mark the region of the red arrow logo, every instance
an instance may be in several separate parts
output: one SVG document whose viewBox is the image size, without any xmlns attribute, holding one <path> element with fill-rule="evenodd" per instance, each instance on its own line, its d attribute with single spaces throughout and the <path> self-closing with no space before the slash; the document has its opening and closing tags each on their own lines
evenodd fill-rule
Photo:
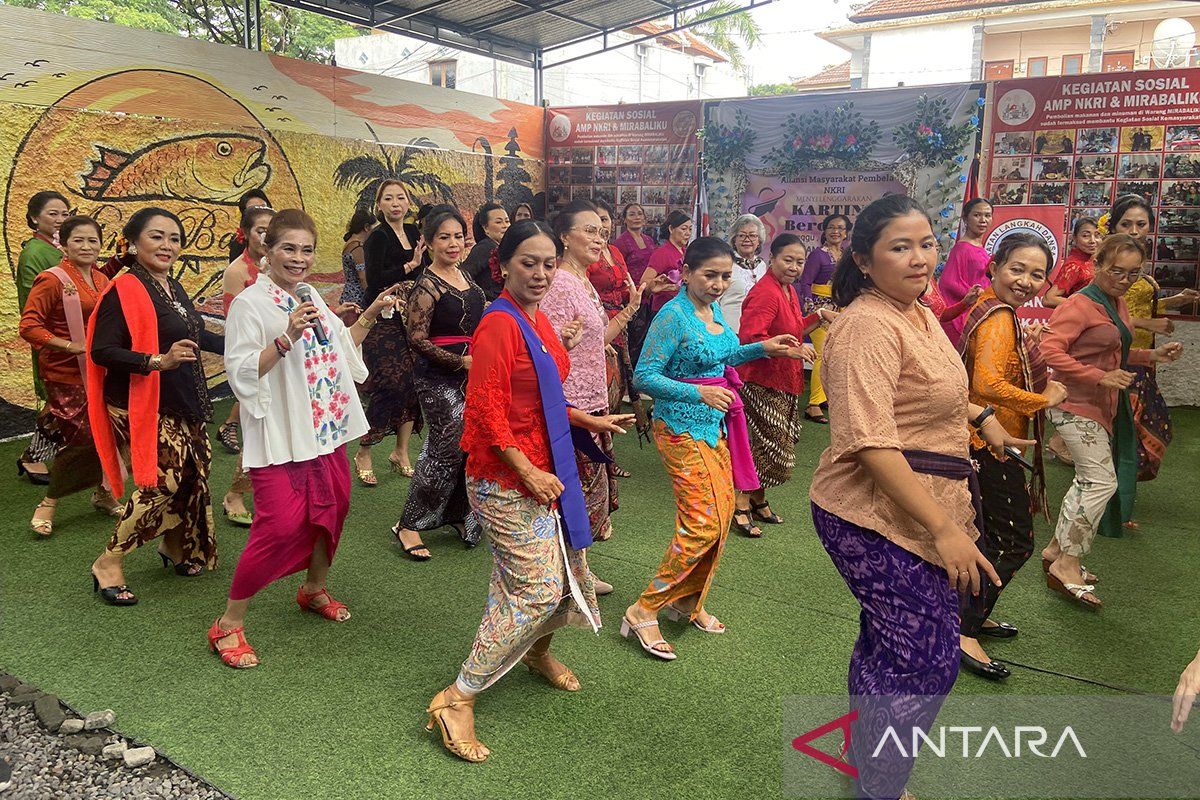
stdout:
<svg viewBox="0 0 1200 800">
<path fill-rule="evenodd" d="M 807 732 L 796 738 L 792 742 L 793 748 L 802 753 L 855 779 L 858 779 L 858 770 L 848 763 L 813 747 L 809 743 L 835 730 L 842 730 L 845 751 L 848 751 L 851 740 L 851 724 L 858 719 L 858 710 L 852 710 L 846 714 Z"/>
</svg>

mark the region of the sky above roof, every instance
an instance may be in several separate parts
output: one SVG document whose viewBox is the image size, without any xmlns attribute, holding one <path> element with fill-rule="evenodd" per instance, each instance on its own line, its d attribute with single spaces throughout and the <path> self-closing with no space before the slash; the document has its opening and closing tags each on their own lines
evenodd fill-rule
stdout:
<svg viewBox="0 0 1200 800">
<path fill-rule="evenodd" d="M 816 73 L 827 66 L 844 61 L 849 57 L 848 52 L 817 37 L 816 33 L 831 27 L 848 25 L 847 14 L 853 13 L 848 0 L 776 0 L 751 12 L 763 31 L 763 43 L 749 53 L 746 59 L 752 70 L 752 83 L 787 83 Z"/>
</svg>

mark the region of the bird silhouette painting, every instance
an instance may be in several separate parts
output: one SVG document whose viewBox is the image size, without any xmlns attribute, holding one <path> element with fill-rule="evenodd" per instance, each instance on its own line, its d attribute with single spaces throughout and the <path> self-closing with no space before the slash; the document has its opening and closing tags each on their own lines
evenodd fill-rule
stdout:
<svg viewBox="0 0 1200 800">
<path fill-rule="evenodd" d="M 35 80 L 29 80 L 14 84 L 15 88 L 27 88 L 37 84 L 38 82 Z"/>
<path fill-rule="evenodd" d="M 265 85 L 259 85 L 251 88 L 254 91 L 263 91 L 269 88 Z"/>
<path fill-rule="evenodd" d="M 60 72 L 58 73 L 54 73 L 53 76 L 55 78 L 61 78 L 66 77 L 67 73 Z"/>
<path fill-rule="evenodd" d="M 276 112 L 282 110 L 282 108 L 280 107 L 268 107 L 267 106 L 266 111 L 271 112 Z"/>
<path fill-rule="evenodd" d="M 292 120 L 291 118 L 285 117 L 276 118 L 278 122 L 291 122 Z"/>
<path fill-rule="evenodd" d="M 9 77 L 10 77 L 16 74 L 12 72 L 8 72 L 0 75 L 0 81 L 7 81 Z"/>
<path fill-rule="evenodd" d="M 281 95 L 273 95 L 271 99 L 276 100 L 288 100 L 287 96 Z"/>
<path fill-rule="evenodd" d="M 45 59 L 37 59 L 33 61 L 25 62 L 25 66 L 32 67 L 40 67 L 49 62 Z"/>
</svg>

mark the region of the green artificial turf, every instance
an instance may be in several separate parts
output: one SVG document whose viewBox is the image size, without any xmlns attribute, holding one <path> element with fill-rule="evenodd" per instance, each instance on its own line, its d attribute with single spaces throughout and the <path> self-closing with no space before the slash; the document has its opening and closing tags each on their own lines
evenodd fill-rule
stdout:
<svg viewBox="0 0 1200 800">
<path fill-rule="evenodd" d="M 423 710 L 433 694 L 453 679 L 475 633 L 492 563 L 486 546 L 466 552 L 450 529 L 425 536 L 435 558 L 427 563 L 408 562 L 391 542 L 389 529 L 401 512 L 408 480 L 386 471 L 385 448 L 377 448 L 378 488 L 355 486 L 352 509 L 332 573 L 330 588 L 353 609 L 353 619 L 342 626 L 299 611 L 293 600 L 299 577 L 282 580 L 255 598 L 246 628 L 264 664 L 251 671 L 230 671 L 206 650 L 205 631 L 220 611 L 246 533 L 220 518 L 219 498 L 230 482 L 234 459 L 215 444 L 213 469 L 221 558 L 217 572 L 192 580 L 163 571 L 151 545 L 126 559 L 126 579 L 142 600 L 136 608 L 107 608 L 92 592 L 88 568 L 113 526 L 89 507 L 85 493 L 61 502 L 53 538 L 37 541 L 26 525 L 41 490 L 9 476 L 0 495 L 3 623 L 0 633 L 0 665 L 82 709 L 114 708 L 121 732 L 147 741 L 239 798 L 706 798 L 779 797 L 784 738 L 804 731 L 781 731 L 783 696 L 843 693 L 849 653 L 857 632 L 857 607 L 814 535 L 808 508 L 807 482 L 828 430 L 811 422 L 804 428 L 795 480 L 769 496 L 787 524 L 767 527 L 763 540 L 731 537 L 707 606 L 729 626 L 727 634 L 713 637 L 671 622 L 662 628 L 680 655 L 673 664 L 653 660 L 617 635 L 621 614 L 650 578 L 671 535 L 674 502 L 656 451 L 627 437 L 618 443 L 618 459 L 634 476 L 623 480 L 613 539 L 595 546 L 588 556 L 595 572 L 618 588 L 600 602 L 605 626 L 598 636 L 574 628 L 555 637 L 555 652 L 581 679 L 583 691 L 565 694 L 518 667 L 477 702 L 477 730 L 494 754 L 485 765 L 471 765 L 451 757 L 424 727 Z M 1197 646 L 1194 627 L 1176 623 L 1195 608 L 1200 410 L 1176 409 L 1176 438 L 1158 481 L 1140 486 L 1138 512 L 1143 528 L 1119 540 L 1100 539 L 1086 564 L 1103 578 L 1097 590 L 1107 605 L 1099 614 L 1081 610 L 1045 588 L 1036 555 L 1005 594 L 997 614 L 1023 631 L 1018 639 L 987 644 L 993 655 L 1019 665 L 1003 687 L 961 675 L 957 693 L 1088 694 L 1121 688 L 1167 695 Z M 1055 511 L 1070 476 L 1069 470 L 1051 461 L 1049 489 Z M 0 445 L 0 463 L 12 464 L 24 442 Z M 1038 542 L 1045 543 L 1049 525 L 1040 521 Z"/>
</svg>

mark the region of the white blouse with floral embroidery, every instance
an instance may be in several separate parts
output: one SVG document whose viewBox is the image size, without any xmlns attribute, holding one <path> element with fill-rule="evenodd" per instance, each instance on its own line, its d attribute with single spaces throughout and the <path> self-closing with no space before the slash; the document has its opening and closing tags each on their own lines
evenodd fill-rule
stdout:
<svg viewBox="0 0 1200 800">
<path fill-rule="evenodd" d="M 328 344 L 321 345 L 310 328 L 293 345 L 292 350 L 263 376 L 258 376 L 259 354 L 285 332 L 289 315 L 298 303 L 264 274 L 232 301 L 226 323 L 225 365 L 230 386 L 240 403 L 240 417 L 243 439 L 243 466 L 251 468 L 310 460 L 328 453 L 366 433 L 368 425 L 354 384 L 363 382 L 369 373 L 348 330 L 314 290 L 313 297 L 328 336 Z"/>
</svg>

